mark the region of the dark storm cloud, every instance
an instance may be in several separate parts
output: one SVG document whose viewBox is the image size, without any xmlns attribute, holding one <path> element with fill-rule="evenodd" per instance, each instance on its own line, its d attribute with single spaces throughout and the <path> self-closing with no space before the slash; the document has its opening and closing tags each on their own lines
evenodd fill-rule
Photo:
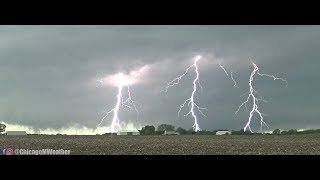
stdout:
<svg viewBox="0 0 320 180">
<path fill-rule="evenodd" d="M 144 65 L 149 65 L 152 70 L 145 79 L 145 83 L 131 86 L 132 96 L 141 104 L 139 121 L 142 125 L 149 124 L 171 123 L 186 128 L 190 128 L 193 122 L 190 117 L 177 119 L 177 113 L 179 106 L 191 93 L 193 71 L 183 80 L 179 86 L 171 88 L 167 94 L 161 93 L 167 83 L 182 73 L 192 62 L 191 58 L 199 53 L 203 54 L 208 59 L 199 62 L 200 78 L 203 88 L 197 95 L 198 104 L 208 108 L 207 118 L 200 118 L 200 128 L 211 130 L 220 128 L 239 129 L 244 126 L 249 114 L 243 108 L 237 116 L 234 113 L 245 97 L 238 97 L 248 90 L 248 79 L 252 69 L 250 62 L 251 57 L 258 65 L 262 73 L 274 74 L 288 80 L 289 86 L 272 79 L 256 77 L 255 85 L 260 94 L 267 99 L 268 103 L 261 104 L 262 111 L 269 115 L 264 118 L 272 128 L 292 128 L 319 127 L 319 87 L 318 83 L 320 62 L 320 26 L 314 26 L 0 26 L 0 117 L 2 121 L 11 124 L 27 125 L 36 129 L 49 128 L 59 129 L 68 127 L 75 124 L 91 128 L 95 128 L 103 116 L 102 111 L 112 108 L 115 104 L 117 89 L 113 87 L 101 87 L 94 80 L 102 76 L 119 72 L 129 72 Z M 231 68 L 235 71 L 234 76 L 238 83 L 239 89 L 233 88 L 233 83 L 217 65 L 218 59 L 222 60 L 227 70 Z M 135 120 L 135 113 L 122 112 L 121 121 Z M 105 125 L 110 124 L 110 119 L 105 121 Z"/>
</svg>

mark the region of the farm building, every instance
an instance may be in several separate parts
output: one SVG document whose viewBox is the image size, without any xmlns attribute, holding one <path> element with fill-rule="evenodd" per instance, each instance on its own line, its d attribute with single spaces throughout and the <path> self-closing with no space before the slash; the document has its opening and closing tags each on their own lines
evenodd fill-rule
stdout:
<svg viewBox="0 0 320 180">
<path fill-rule="evenodd" d="M 216 135 L 231 135 L 231 132 L 229 131 L 218 131 L 217 130 Z"/>
<path fill-rule="evenodd" d="M 117 135 L 130 135 L 128 136 L 133 135 L 140 135 L 139 131 L 119 131 L 118 130 Z"/>
<path fill-rule="evenodd" d="M 4 134 L 9 135 L 27 135 L 26 131 L 6 131 L 6 133 Z"/>
<path fill-rule="evenodd" d="M 163 135 L 179 135 L 179 133 L 174 131 L 165 131 Z"/>
</svg>

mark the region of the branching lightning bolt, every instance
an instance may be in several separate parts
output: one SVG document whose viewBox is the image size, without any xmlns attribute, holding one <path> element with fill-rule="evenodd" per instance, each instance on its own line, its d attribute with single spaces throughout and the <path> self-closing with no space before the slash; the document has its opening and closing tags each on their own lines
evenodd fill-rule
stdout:
<svg viewBox="0 0 320 180">
<path fill-rule="evenodd" d="M 260 119 L 260 131 L 262 132 L 263 125 L 264 125 L 269 128 L 265 121 L 264 123 L 263 115 L 267 115 L 265 114 L 260 112 L 258 105 L 259 101 L 267 102 L 267 101 L 263 99 L 253 87 L 253 85 L 252 83 L 256 74 L 260 76 L 265 76 L 273 78 L 275 80 L 280 80 L 287 83 L 288 85 L 287 81 L 281 78 L 276 77 L 273 75 L 265 74 L 261 74 L 257 65 L 252 61 L 251 62 L 254 68 L 250 76 L 249 81 L 249 85 L 250 89 L 249 94 L 247 98 L 239 107 L 235 113 L 236 114 L 237 114 L 242 106 L 245 106 L 247 109 L 247 104 L 249 101 L 251 97 L 252 99 L 253 105 L 251 110 L 250 113 L 248 121 L 244 128 L 244 131 L 247 131 L 248 128 L 251 133 L 253 132 L 250 125 L 252 120 L 253 115 L 256 113 L 259 115 Z"/>
<path fill-rule="evenodd" d="M 195 109 L 199 111 L 201 114 L 202 115 L 206 117 L 202 111 L 200 110 L 208 110 L 205 108 L 199 107 L 194 101 L 194 97 L 197 90 L 197 82 L 199 86 L 202 90 L 202 87 L 199 81 L 199 73 L 197 63 L 201 58 L 201 56 L 196 56 L 194 60 L 194 63 L 186 69 L 186 71 L 180 76 L 172 80 L 171 82 L 167 83 L 167 85 L 164 91 L 165 92 L 167 92 L 169 88 L 179 84 L 180 80 L 187 74 L 189 70 L 193 67 L 195 68 L 196 76 L 196 77 L 193 81 L 193 90 L 190 98 L 186 99 L 182 105 L 181 103 L 178 113 L 178 118 L 180 115 L 180 113 L 183 107 L 185 107 L 186 103 L 190 108 L 190 111 L 186 114 L 184 115 L 185 117 L 191 114 L 194 120 L 193 130 L 195 131 L 199 131 L 201 130 L 199 126 L 197 117 L 195 113 Z"/>
<path fill-rule="evenodd" d="M 237 88 L 239 88 L 237 85 L 237 84 L 234 78 L 233 77 L 233 72 L 231 69 L 230 73 L 230 77 L 232 80 L 234 84 L 233 86 Z M 225 73 L 229 78 L 229 75 L 224 67 L 221 63 L 220 61 L 219 64 L 219 65 L 221 69 L 225 72 Z"/>
<path fill-rule="evenodd" d="M 109 114 L 113 113 L 113 117 L 112 122 L 110 127 L 111 131 L 111 132 L 115 132 L 119 130 L 121 130 L 121 128 L 119 116 L 119 112 L 121 107 L 129 111 L 134 109 L 137 113 L 139 116 L 139 113 L 136 107 L 135 103 L 132 99 L 129 86 L 119 85 L 118 90 L 117 98 L 117 102 L 114 108 L 107 112 L 105 116 L 101 119 L 101 121 L 98 126 L 99 126 L 103 123 L 104 119 L 108 117 L 109 115 Z M 128 97 L 125 101 L 123 98 L 122 92 L 124 87 L 128 89 L 127 90 Z M 97 80 L 101 83 L 103 83 L 103 81 L 101 80 Z"/>
</svg>

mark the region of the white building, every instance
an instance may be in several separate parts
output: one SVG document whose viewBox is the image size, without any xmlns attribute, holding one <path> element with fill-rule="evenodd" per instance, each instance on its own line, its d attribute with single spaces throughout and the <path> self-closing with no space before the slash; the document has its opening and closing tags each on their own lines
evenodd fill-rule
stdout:
<svg viewBox="0 0 320 180">
<path fill-rule="evenodd" d="M 231 135 L 231 132 L 229 131 L 218 131 L 217 130 L 216 135 Z"/>
<path fill-rule="evenodd" d="M 118 130 L 117 135 L 140 135 L 139 131 L 119 131 Z"/>
<path fill-rule="evenodd" d="M 26 131 L 6 131 L 6 133 L 4 134 L 9 135 L 27 135 Z"/>
<path fill-rule="evenodd" d="M 163 135 L 179 135 L 179 133 L 174 131 L 165 131 Z"/>
</svg>

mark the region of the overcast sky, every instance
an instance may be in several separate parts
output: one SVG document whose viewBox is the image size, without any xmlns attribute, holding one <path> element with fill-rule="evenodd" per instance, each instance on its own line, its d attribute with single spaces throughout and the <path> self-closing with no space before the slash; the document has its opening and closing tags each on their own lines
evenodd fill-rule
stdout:
<svg viewBox="0 0 320 180">
<path fill-rule="evenodd" d="M 250 74 L 253 69 L 250 58 L 258 65 L 261 73 L 273 74 L 287 80 L 288 84 L 265 77 L 257 77 L 254 82 L 255 89 L 269 102 L 260 104 L 260 110 L 266 114 L 265 119 L 271 129 L 280 128 L 284 129 L 297 128 L 320 128 L 319 94 L 320 42 L 320 26 L 0 26 L 0 120 L 6 124 L 24 126 L 35 130 L 48 129 L 58 130 L 70 128 L 96 128 L 105 112 L 114 107 L 116 103 L 117 88 L 112 86 L 101 86 L 97 79 L 121 72 L 127 74 L 146 65 L 151 68 L 138 82 L 130 87 L 132 98 L 138 102 L 139 118 L 134 112 L 120 111 L 119 117 L 122 122 L 131 122 L 137 125 L 157 125 L 167 123 L 189 129 L 193 126 L 192 116 L 178 118 L 177 114 L 180 105 L 191 95 L 195 74 L 193 70 L 175 87 L 170 88 L 166 94 L 161 92 L 169 81 L 182 74 L 196 55 L 202 55 L 203 59 L 198 62 L 201 84 L 203 88 L 196 93 L 195 100 L 197 104 L 208 109 L 205 113 L 207 117 L 199 117 L 200 128 L 210 130 L 223 128 L 238 129 L 244 128 L 250 112 L 243 108 L 238 115 L 233 114 L 246 97 L 241 95 L 249 90 L 248 82 Z M 226 76 L 218 64 L 219 60 L 229 72 L 231 68 L 239 87 L 234 89 L 232 80 Z M 253 119 L 253 131 L 259 131 L 259 120 Z M 112 115 L 103 122 L 103 126 L 111 125 Z M 187 113 L 187 108 L 182 113 Z"/>
</svg>

